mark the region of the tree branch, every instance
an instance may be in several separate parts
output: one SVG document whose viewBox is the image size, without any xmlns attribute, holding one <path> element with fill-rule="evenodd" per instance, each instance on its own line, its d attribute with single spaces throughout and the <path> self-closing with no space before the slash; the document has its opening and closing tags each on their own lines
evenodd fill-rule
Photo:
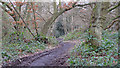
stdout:
<svg viewBox="0 0 120 68">
<path fill-rule="evenodd" d="M 12 16 L 14 20 L 16 21 L 16 19 L 17 18 L 13 17 L 15 14 L 15 13 L 11 7 L 9 7 L 10 11 L 13 11 L 13 14 L 11 14 L 10 15 L 9 10 L 8 11 L 5 7 L 1 6 L 1 8 L 11 16 Z M 5 5 L 8 7 L 8 5 L 6 3 Z M 4 4 L 4 2 L 1 3 Z M 0 2 L 1 2 L 1 1 L 0 0 Z"/>
<path fill-rule="evenodd" d="M 43 34 L 47 34 L 47 32 L 49 28 L 49 27 L 56 19 L 58 17 L 65 12 L 70 10 L 78 6 L 81 7 L 88 5 L 94 4 L 95 3 L 91 3 L 80 5 L 81 4 L 77 5 L 75 4 L 78 2 L 75 2 L 71 5 L 73 6 L 66 9 L 64 9 L 59 12 L 54 13 L 52 17 L 49 19 L 47 21 L 44 25 L 41 31 Z"/>
<path fill-rule="evenodd" d="M 7 3 L 0 1 L 1 3 L 6 5 L 12 12 L 13 10 Z"/>
<path fill-rule="evenodd" d="M 53 13 L 49 11 L 48 11 L 52 16 L 53 14 Z"/>
<path fill-rule="evenodd" d="M 82 7 L 87 5 L 96 4 L 94 3 L 90 3 L 86 4 L 82 4 L 84 5 L 78 4 L 74 6 L 76 7 L 79 6 L 77 7 Z"/>
<path fill-rule="evenodd" d="M 37 36 L 38 38 L 38 32 L 36 22 L 35 11 L 32 3 L 31 2 L 33 12 L 33 16 L 34 20 L 35 28 Z"/>
<path fill-rule="evenodd" d="M 112 20 L 114 20 L 120 18 L 120 16 L 117 16 L 117 17 Z"/>
<path fill-rule="evenodd" d="M 46 20 L 37 12 L 36 12 L 44 21 L 46 24 Z"/>
<path fill-rule="evenodd" d="M 12 14 L 9 13 L 9 9 L 8 11 L 5 7 L 1 6 L 0 7 L 12 17 L 17 24 L 16 20 L 17 21 L 15 12 Z M 17 30 L 16 31 L 20 32 L 19 31 L 16 25 L 13 27 Z M 19 35 L 18 33 L 17 35 Z"/>
<path fill-rule="evenodd" d="M 115 9 L 120 6 L 120 2 L 119 1 L 118 5 L 117 5 L 107 11 L 109 12 Z"/>
<path fill-rule="evenodd" d="M 11 1 L 9 0 L 12 5 L 14 9 L 21 19 L 25 25 L 28 30 L 34 38 L 36 38 L 27 25 L 24 20 L 18 12 Z"/>
<path fill-rule="evenodd" d="M 103 30 L 105 30 L 110 28 L 115 22 L 119 21 L 119 19 L 115 19 L 117 20 L 112 21 L 112 23 Z"/>
</svg>

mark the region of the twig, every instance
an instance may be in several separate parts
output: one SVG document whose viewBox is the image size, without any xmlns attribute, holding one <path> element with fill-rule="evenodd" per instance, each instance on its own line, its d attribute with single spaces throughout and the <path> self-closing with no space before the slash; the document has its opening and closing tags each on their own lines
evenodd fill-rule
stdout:
<svg viewBox="0 0 120 68">
<path fill-rule="evenodd" d="M 53 13 L 49 11 L 48 11 L 52 16 L 53 14 Z"/>
<path fill-rule="evenodd" d="M 46 20 L 37 12 L 36 12 L 44 21 L 46 24 Z"/>
</svg>

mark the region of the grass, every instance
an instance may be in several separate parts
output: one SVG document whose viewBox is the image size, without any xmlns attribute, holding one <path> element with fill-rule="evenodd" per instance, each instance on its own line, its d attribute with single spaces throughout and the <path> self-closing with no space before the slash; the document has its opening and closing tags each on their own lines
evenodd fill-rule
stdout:
<svg viewBox="0 0 120 68">
<path fill-rule="evenodd" d="M 63 36 L 60 37 L 63 38 L 66 42 L 68 40 L 79 39 L 83 38 L 86 34 L 86 31 L 83 35 L 82 31 L 77 29 L 77 30 L 72 31 L 74 32 L 69 32 L 69 33 Z M 85 35 L 84 36 L 84 34 L 85 34 Z"/>
</svg>

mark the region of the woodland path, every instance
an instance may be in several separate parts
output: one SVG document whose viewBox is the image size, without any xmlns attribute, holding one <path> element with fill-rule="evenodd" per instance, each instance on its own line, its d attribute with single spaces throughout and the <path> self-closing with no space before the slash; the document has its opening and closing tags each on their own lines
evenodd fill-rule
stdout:
<svg viewBox="0 0 120 68">
<path fill-rule="evenodd" d="M 38 53 L 32 56 L 24 57 L 19 59 L 14 62 L 11 63 L 10 66 L 65 66 L 68 64 L 66 62 L 67 60 L 70 56 L 70 51 L 73 47 L 74 49 L 75 43 L 76 42 L 64 41 L 60 41 L 63 39 L 58 39 L 59 43 L 60 42 L 56 48 L 46 51 L 42 52 L 43 53 Z"/>
</svg>

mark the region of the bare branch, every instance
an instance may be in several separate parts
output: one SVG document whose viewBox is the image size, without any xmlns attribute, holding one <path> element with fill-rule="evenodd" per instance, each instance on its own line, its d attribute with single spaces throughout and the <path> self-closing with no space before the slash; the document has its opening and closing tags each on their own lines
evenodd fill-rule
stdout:
<svg viewBox="0 0 120 68">
<path fill-rule="evenodd" d="M 53 13 L 49 11 L 48 11 L 52 16 L 53 14 Z"/>
<path fill-rule="evenodd" d="M 120 6 L 120 2 L 119 1 L 118 5 L 117 5 L 107 11 L 109 12 L 115 9 Z"/>
<path fill-rule="evenodd" d="M 7 3 L 0 1 L 1 3 L 6 5 L 12 12 L 13 10 Z"/>
<path fill-rule="evenodd" d="M 15 14 L 15 12 L 13 10 L 12 8 L 8 8 L 12 10 L 10 10 L 11 11 L 13 11 L 13 14 L 11 14 L 9 13 L 9 9 L 8 11 L 5 7 L 1 6 L 0 7 L 11 16 L 14 18 L 15 22 L 16 21 L 15 17 L 13 17 Z M 4 5 L 4 2 L 3 3 Z M 6 6 L 7 6 L 7 5 L 6 4 Z"/>
<path fill-rule="evenodd" d="M 90 3 L 86 4 L 82 4 L 84 5 L 78 4 L 74 6 L 76 7 L 79 6 L 77 7 L 82 7 L 87 5 L 96 4 L 94 3 Z"/>
<path fill-rule="evenodd" d="M 94 4 L 95 3 L 91 3 L 80 5 L 76 5 L 77 2 L 75 2 L 71 5 L 73 6 L 62 10 L 59 12 L 54 13 L 52 17 L 49 19 L 47 21 L 44 25 L 41 32 L 44 34 L 46 34 L 48 29 L 49 29 L 49 27 L 56 19 L 58 17 L 65 12 L 70 10 L 78 6 L 81 7 L 88 5 Z"/>
<path fill-rule="evenodd" d="M 36 12 L 44 21 L 46 24 L 46 20 L 37 12 Z"/>
<path fill-rule="evenodd" d="M 120 16 L 117 16 L 117 17 L 112 20 L 114 20 L 120 18 Z"/>
<path fill-rule="evenodd" d="M 32 33 L 30 29 L 27 25 L 24 20 L 16 9 L 11 1 L 9 0 L 12 5 L 14 9 L 21 19 L 25 25 L 28 30 L 34 38 L 36 38 L 33 33 Z"/>
<path fill-rule="evenodd" d="M 112 23 L 103 30 L 105 30 L 110 28 L 115 22 L 119 21 L 119 19 L 115 19 L 117 20 L 112 21 Z"/>
<path fill-rule="evenodd" d="M 33 4 L 31 2 L 32 7 L 34 20 L 35 28 L 37 35 L 38 38 L 38 32 L 36 22 L 35 18 L 36 19 L 35 15 L 35 11 L 33 7 Z"/>
</svg>

